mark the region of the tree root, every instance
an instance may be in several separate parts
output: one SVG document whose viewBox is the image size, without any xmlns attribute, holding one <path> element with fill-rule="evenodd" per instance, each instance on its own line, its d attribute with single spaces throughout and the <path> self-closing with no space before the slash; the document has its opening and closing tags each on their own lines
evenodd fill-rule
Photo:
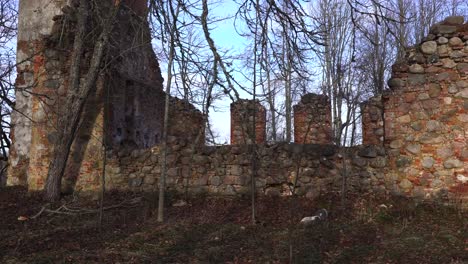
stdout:
<svg viewBox="0 0 468 264">
<path fill-rule="evenodd" d="M 75 207 L 65 204 L 61 205 L 58 209 L 49 209 L 50 204 L 46 204 L 46 205 L 42 207 L 38 213 L 28 218 L 29 219 L 36 219 L 45 213 L 51 214 L 68 215 L 73 216 L 78 215 L 99 213 L 101 209 L 100 208 L 96 209 L 90 209 Z M 126 208 L 137 207 L 142 201 L 142 197 L 137 197 L 129 200 L 125 200 L 120 203 L 113 205 L 107 206 L 102 208 L 102 210 L 108 210 L 120 208 Z"/>
</svg>

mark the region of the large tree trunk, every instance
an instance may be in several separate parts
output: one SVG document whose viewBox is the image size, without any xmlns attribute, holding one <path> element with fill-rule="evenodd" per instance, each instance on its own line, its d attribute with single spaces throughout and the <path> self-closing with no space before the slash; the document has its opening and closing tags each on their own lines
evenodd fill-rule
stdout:
<svg viewBox="0 0 468 264">
<path fill-rule="evenodd" d="M 59 136 L 54 151 L 54 155 L 50 163 L 45 188 L 45 198 L 50 201 L 55 201 L 60 199 L 61 182 L 68 159 L 71 146 L 74 140 L 76 131 L 78 127 L 85 103 L 91 92 L 95 87 L 105 49 L 107 45 L 110 35 L 115 16 L 120 6 L 120 0 L 114 3 L 113 11 L 105 23 L 101 33 L 96 41 L 88 72 L 83 83 L 80 84 L 79 79 L 80 65 L 84 39 L 86 31 L 86 21 L 89 10 L 88 0 L 80 0 L 80 21 L 78 24 L 78 32 L 75 38 L 74 48 L 78 48 L 73 55 L 70 76 L 70 84 L 73 86 L 68 90 L 66 100 L 67 111 L 59 117 Z"/>
</svg>

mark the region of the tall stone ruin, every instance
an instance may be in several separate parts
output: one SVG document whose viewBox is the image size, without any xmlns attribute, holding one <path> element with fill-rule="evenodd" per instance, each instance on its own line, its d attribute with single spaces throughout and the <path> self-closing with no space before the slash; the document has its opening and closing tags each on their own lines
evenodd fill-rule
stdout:
<svg viewBox="0 0 468 264">
<path fill-rule="evenodd" d="M 100 75 L 95 89 L 87 101 L 80 126 L 75 139 L 64 176 L 65 187 L 72 188 L 78 187 L 84 190 L 94 190 L 99 183 L 105 145 L 107 150 L 136 149 L 148 148 L 159 143 L 162 137 L 162 118 L 164 114 L 164 93 L 162 89 L 163 80 L 157 59 L 152 49 L 150 30 L 146 20 L 147 8 L 147 0 L 126 0 L 117 16 L 117 22 L 113 29 L 108 52 L 112 61 L 108 66 L 105 74 Z M 64 105 L 68 84 L 68 73 L 74 38 L 74 22 L 69 16 L 68 12 L 74 12 L 67 0 L 19 0 L 18 48 L 17 52 L 18 70 L 16 98 L 16 111 L 12 116 L 12 139 L 13 143 L 10 153 L 10 165 L 8 176 L 8 185 L 26 185 L 31 190 L 39 190 L 43 188 L 49 165 L 53 152 L 53 146 L 57 133 L 57 116 L 68 108 Z M 192 106 L 187 106 L 174 97 L 171 101 L 171 112 L 182 116 L 182 105 L 193 113 L 174 120 L 179 122 L 185 120 L 184 125 L 170 126 L 170 131 L 183 137 L 179 130 L 192 124 L 191 130 L 199 131 L 203 129 L 203 119 L 198 111 Z M 90 57 L 91 50 L 86 46 L 84 60 Z M 97 3 L 104 5 L 111 3 L 110 0 Z"/>
<path fill-rule="evenodd" d="M 468 192 L 468 147 L 467 143 L 468 127 L 468 23 L 463 24 L 463 17 L 450 17 L 442 22 L 433 26 L 421 45 L 408 49 L 406 60 L 396 63 L 392 69 L 392 77 L 388 83 L 391 89 L 383 95 L 385 131 L 385 146 L 388 152 L 389 166 L 387 175 L 388 185 L 403 193 L 413 196 L 427 197 L 442 196 L 465 196 Z"/>
<path fill-rule="evenodd" d="M 260 144 L 266 142 L 266 111 L 259 101 L 248 100 L 246 99 L 242 99 L 235 102 L 231 103 L 230 109 L 231 117 L 231 145 L 242 144 Z"/>
<path fill-rule="evenodd" d="M 325 95 L 311 94 L 302 95 L 301 101 L 293 107 L 294 111 L 294 142 L 300 144 L 332 144 L 331 107 L 329 98 Z"/>
</svg>

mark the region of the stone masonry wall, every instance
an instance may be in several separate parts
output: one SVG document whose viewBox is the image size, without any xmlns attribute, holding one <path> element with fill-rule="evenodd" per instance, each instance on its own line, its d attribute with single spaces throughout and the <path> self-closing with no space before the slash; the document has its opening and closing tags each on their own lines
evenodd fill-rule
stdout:
<svg viewBox="0 0 468 264">
<path fill-rule="evenodd" d="M 266 111 L 258 101 L 242 100 L 231 104 L 231 146 L 204 146 L 204 116 L 190 104 L 182 100 L 171 97 L 168 157 L 168 187 L 177 191 L 204 192 L 232 195 L 248 192 L 251 173 L 251 143 L 257 143 L 258 171 L 256 183 L 258 193 L 269 195 L 286 195 L 293 191 L 298 194 L 313 197 L 329 192 L 340 191 L 344 181 L 350 191 L 369 191 L 389 192 L 428 199 L 436 198 L 468 200 L 468 26 L 461 17 L 451 17 L 431 28 L 430 34 L 421 45 L 409 49 L 406 59 L 394 65 L 389 83 L 390 90 L 362 105 L 363 135 L 364 146 L 349 148 L 338 148 L 332 145 L 331 106 L 327 96 L 312 94 L 304 95 L 298 105 L 294 106 L 294 123 L 295 143 L 266 144 Z M 64 180 L 66 189 L 98 190 L 103 166 L 103 155 L 107 156 L 106 174 L 108 187 L 112 189 L 156 190 L 160 175 L 162 122 L 165 95 L 162 89 L 162 78 L 157 60 L 151 48 L 148 26 L 140 16 L 146 13 L 146 0 L 135 0 L 132 4 L 133 9 L 123 9 L 119 17 L 109 54 L 118 54 L 107 75 L 99 79 L 96 89 L 88 101 L 81 126 L 73 146 Z M 73 30 L 57 37 L 63 21 L 62 8 L 66 1 L 54 1 L 48 6 L 45 0 L 30 1 L 22 0 L 20 6 L 18 49 L 18 70 L 16 107 L 26 116 L 15 113 L 12 117 L 13 146 L 10 153 L 8 179 L 8 185 L 26 185 L 33 190 L 42 189 L 56 136 L 57 115 L 66 110 L 63 99 L 67 89 L 67 74 Z M 141 41 L 139 48 L 130 49 L 134 39 Z M 251 141 L 254 128 L 256 133 L 255 142 Z M 103 142 L 108 150 L 105 154 Z M 256 121 L 253 127 L 254 112 Z"/>
<path fill-rule="evenodd" d="M 384 137 L 383 107 L 382 100 L 381 96 L 377 96 L 369 99 L 368 101 L 361 103 L 362 133 L 362 145 L 383 145 Z"/>
<path fill-rule="evenodd" d="M 253 132 L 254 112 L 255 114 L 255 143 L 260 144 L 266 142 L 266 112 L 265 108 L 261 105 L 259 101 L 254 102 L 251 100 L 242 99 L 235 102 L 231 103 L 230 109 L 231 113 L 231 145 L 244 144 L 252 144 Z"/>
<path fill-rule="evenodd" d="M 431 28 L 430 33 L 421 45 L 408 50 L 407 59 L 394 65 L 391 79 L 389 81 L 390 90 L 383 95 L 385 126 L 385 146 L 388 151 L 389 159 L 389 167 L 386 176 L 389 182 L 397 192 L 428 198 L 440 196 L 468 199 L 468 147 L 467 143 L 468 127 L 468 24 L 463 24 L 463 17 L 450 17 Z"/>
<path fill-rule="evenodd" d="M 332 144 L 331 108 L 331 105 L 328 97 L 324 95 L 311 94 L 302 95 L 301 101 L 293 107 L 294 111 L 294 142 L 300 144 Z"/>
<path fill-rule="evenodd" d="M 313 197 L 330 192 L 340 190 L 345 176 L 350 191 L 385 190 L 385 186 L 381 183 L 384 177 L 381 169 L 387 165 L 384 148 L 375 146 L 351 148 L 340 151 L 332 145 L 296 144 L 278 143 L 273 145 L 263 144 L 258 145 L 258 173 L 256 181 L 256 186 L 260 194 L 273 195 L 288 195 L 294 189 L 297 194 Z M 248 145 L 212 146 L 196 147 L 194 153 L 189 141 L 176 142 L 169 151 L 168 160 L 168 184 L 170 189 L 181 191 L 187 190 L 191 193 L 207 192 L 225 195 L 243 194 L 248 192 L 252 166 Z M 158 146 L 147 150 L 136 150 L 131 153 L 107 153 L 114 158 L 108 161 L 106 172 L 108 187 L 112 189 L 127 189 L 137 191 L 149 191 L 157 189 L 160 172 L 160 148 Z"/>
</svg>

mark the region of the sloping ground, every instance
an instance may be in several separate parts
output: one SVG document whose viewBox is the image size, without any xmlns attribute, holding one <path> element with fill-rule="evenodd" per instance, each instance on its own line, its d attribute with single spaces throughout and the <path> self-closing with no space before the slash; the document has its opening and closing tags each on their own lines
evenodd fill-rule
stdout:
<svg viewBox="0 0 468 264">
<path fill-rule="evenodd" d="M 105 211 L 100 233 L 97 227 L 98 215 L 94 213 L 75 215 L 71 210 L 59 211 L 68 214 L 60 214 L 43 212 L 38 218 L 19 221 L 20 216 L 30 217 L 38 213 L 44 204 L 38 194 L 29 195 L 21 188 L 0 189 L 0 263 L 210 263 L 437 263 L 468 263 L 468 214 L 452 208 L 427 204 L 416 204 L 406 199 L 394 197 L 388 198 L 370 196 L 348 197 L 346 210 L 340 210 L 341 199 L 337 196 L 322 197 L 315 202 L 302 198 L 262 198 L 258 200 L 257 209 L 258 221 L 256 225 L 250 225 L 250 202 L 248 198 L 237 199 L 200 197 L 189 201 L 189 205 L 178 207 L 171 206 L 167 208 L 167 222 L 159 225 L 151 214 L 153 198 L 147 197 L 137 204 L 122 203 L 139 195 L 130 193 L 113 193 L 106 196 L 106 206 L 123 205 Z M 310 215 L 320 208 L 327 208 L 330 213 L 328 221 L 304 227 L 298 224 L 302 217 Z M 81 199 L 78 203 L 69 197 L 66 204 L 70 208 L 98 208 L 98 201 Z M 175 203 L 177 198 L 173 197 L 168 200 Z M 61 204 L 48 207 L 59 208 Z"/>
</svg>

